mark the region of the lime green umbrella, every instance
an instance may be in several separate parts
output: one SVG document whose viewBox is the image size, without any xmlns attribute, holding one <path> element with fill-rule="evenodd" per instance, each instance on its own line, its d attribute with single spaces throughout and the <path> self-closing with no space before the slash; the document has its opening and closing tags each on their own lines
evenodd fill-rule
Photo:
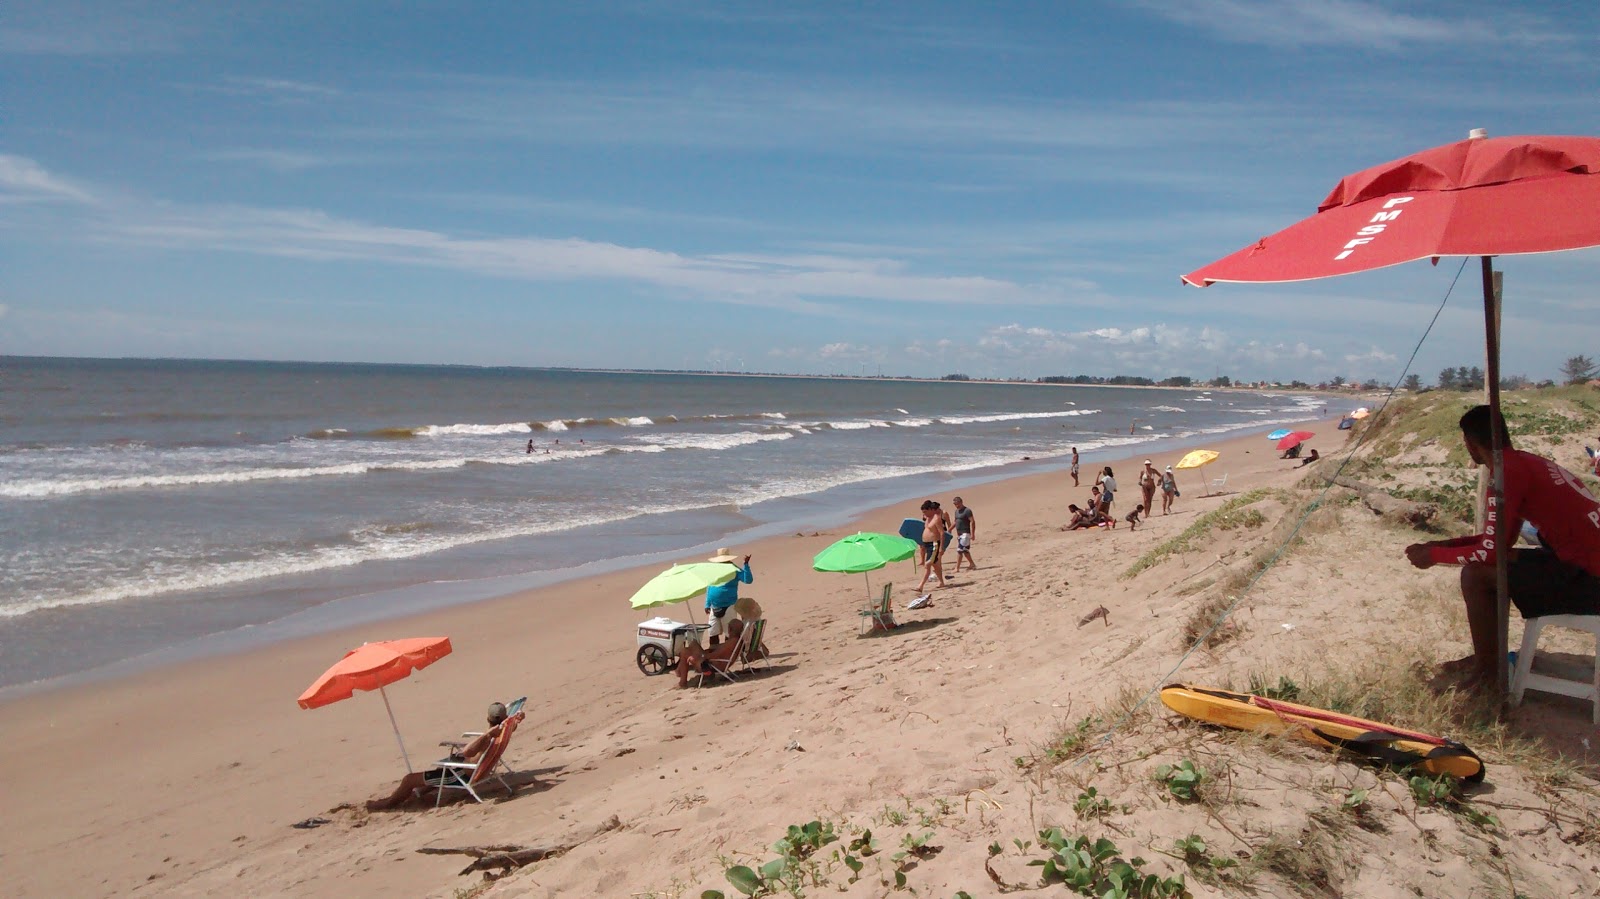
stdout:
<svg viewBox="0 0 1600 899">
<path fill-rule="evenodd" d="M 884 567 L 888 563 L 908 559 L 917 551 L 917 544 L 913 541 L 897 535 L 869 532 L 862 532 L 843 538 L 821 551 L 814 557 L 813 566 L 814 570 L 826 572 L 862 573 Z"/>
<path fill-rule="evenodd" d="M 900 561 L 910 558 L 916 553 L 918 546 L 916 542 L 900 536 L 871 532 L 862 532 L 844 538 L 827 547 L 814 557 L 813 569 L 821 572 L 863 573 L 865 578 L 867 572 L 881 568 L 891 562 Z M 870 595 L 870 578 L 867 578 L 868 590 Z"/>
<path fill-rule="evenodd" d="M 639 589 L 629 601 L 633 609 L 640 609 L 685 602 L 704 592 L 710 587 L 726 583 L 738 575 L 738 569 L 727 563 L 698 562 L 677 565 L 657 575 Z M 690 613 L 692 622 L 692 607 Z"/>
</svg>

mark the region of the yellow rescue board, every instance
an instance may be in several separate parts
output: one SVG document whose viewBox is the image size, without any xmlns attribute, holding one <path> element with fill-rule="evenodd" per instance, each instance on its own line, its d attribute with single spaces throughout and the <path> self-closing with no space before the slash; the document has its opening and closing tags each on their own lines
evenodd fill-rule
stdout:
<svg viewBox="0 0 1600 899">
<path fill-rule="evenodd" d="M 1196 720 L 1225 727 L 1287 736 L 1325 747 L 1347 750 L 1370 760 L 1401 767 L 1412 767 L 1430 774 L 1449 774 L 1473 783 L 1482 780 L 1485 772 L 1481 760 L 1464 744 L 1378 722 L 1316 708 L 1257 696 L 1183 684 L 1173 684 L 1161 689 L 1161 702 L 1177 713 Z"/>
</svg>

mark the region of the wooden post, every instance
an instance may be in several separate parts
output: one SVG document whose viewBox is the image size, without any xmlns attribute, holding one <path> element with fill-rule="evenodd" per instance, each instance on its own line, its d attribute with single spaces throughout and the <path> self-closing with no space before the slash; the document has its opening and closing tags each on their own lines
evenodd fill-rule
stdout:
<svg viewBox="0 0 1600 899">
<path fill-rule="evenodd" d="M 1475 511 L 1474 528 L 1477 533 L 1483 533 L 1485 522 L 1485 507 L 1489 492 L 1491 476 L 1489 470 L 1480 468 L 1478 474 L 1478 487 Z M 1501 305 L 1503 278 L 1503 272 L 1492 272 L 1492 279 L 1494 295 L 1494 327 L 1496 336 L 1500 334 Z M 1489 366 L 1486 353 L 1486 361 L 1484 379 L 1484 403 L 1491 404 Z"/>
<path fill-rule="evenodd" d="M 1496 519 L 1492 531 L 1486 527 L 1484 533 L 1492 540 L 1495 559 L 1497 604 L 1496 679 L 1494 687 L 1498 695 L 1504 696 L 1508 688 L 1508 636 L 1509 616 L 1508 571 L 1509 554 L 1517 535 L 1505 533 L 1505 519 L 1503 515 L 1504 489 L 1504 448 L 1497 422 L 1502 420 L 1500 408 L 1500 342 L 1497 294 L 1491 256 L 1482 256 L 1481 266 L 1486 338 L 1486 379 L 1491 422 L 1491 480 L 1489 502 Z"/>
</svg>

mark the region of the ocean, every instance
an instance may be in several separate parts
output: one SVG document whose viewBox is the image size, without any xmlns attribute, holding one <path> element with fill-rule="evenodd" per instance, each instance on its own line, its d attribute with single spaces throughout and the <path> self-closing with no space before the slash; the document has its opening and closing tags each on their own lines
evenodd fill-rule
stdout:
<svg viewBox="0 0 1600 899">
<path fill-rule="evenodd" d="M 1315 418 L 1324 399 L 1238 390 L 1164 390 L 1028 384 L 636 373 L 441 366 L 0 357 L 0 687 L 38 681 L 289 621 L 313 628 L 498 594 L 569 575 L 580 566 L 620 566 L 718 543 L 839 523 L 856 511 L 1027 471 L 1060 468 L 1075 444 L 1086 461 L 1199 444 L 1210 436 Z"/>
</svg>

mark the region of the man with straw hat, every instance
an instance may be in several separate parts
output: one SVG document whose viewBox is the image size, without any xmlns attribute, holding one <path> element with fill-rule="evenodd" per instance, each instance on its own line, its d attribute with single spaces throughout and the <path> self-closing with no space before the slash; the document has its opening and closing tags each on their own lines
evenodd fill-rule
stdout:
<svg viewBox="0 0 1600 899">
<path fill-rule="evenodd" d="M 738 570 L 736 577 L 726 583 L 708 588 L 705 609 L 711 626 L 708 633 L 710 646 L 717 646 L 722 636 L 728 633 L 728 626 L 731 621 L 730 610 L 738 600 L 738 587 L 740 583 L 754 583 L 750 565 L 751 555 L 743 556 L 742 564 L 729 548 L 718 548 L 716 555 L 707 560 L 712 563 L 725 563 L 734 565 Z"/>
</svg>

